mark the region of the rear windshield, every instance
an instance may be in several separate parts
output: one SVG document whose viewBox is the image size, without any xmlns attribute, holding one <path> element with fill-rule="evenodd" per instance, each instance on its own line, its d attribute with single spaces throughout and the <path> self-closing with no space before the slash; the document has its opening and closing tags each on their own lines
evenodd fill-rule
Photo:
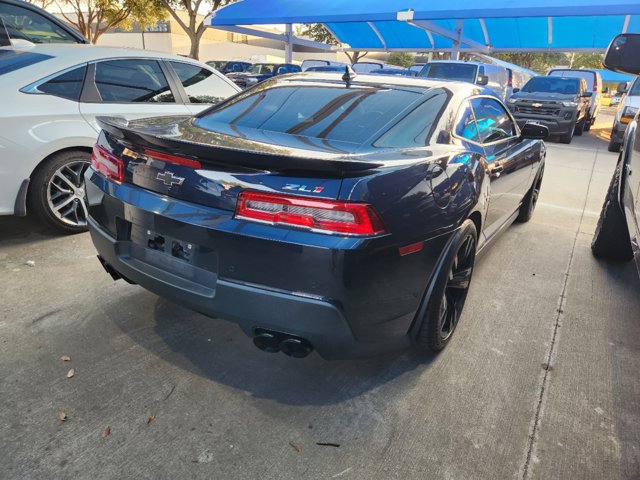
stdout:
<svg viewBox="0 0 640 480">
<path fill-rule="evenodd" d="M 593 90 L 594 85 L 595 73 L 590 71 L 563 70 L 552 70 L 549 74 L 550 76 L 554 76 L 576 78 L 585 78 L 587 85 L 589 91 Z"/>
<path fill-rule="evenodd" d="M 430 78 L 445 79 L 475 83 L 477 76 L 476 74 L 477 66 L 472 64 L 444 63 L 428 63 L 420 73 L 419 76 Z"/>
<path fill-rule="evenodd" d="M 377 87 L 353 87 L 349 88 L 321 86 L 282 86 L 259 91 L 221 105 L 196 119 L 195 124 L 201 128 L 231 135 L 242 135 L 249 129 L 268 131 L 315 138 L 362 144 L 397 117 L 396 122 L 379 137 L 380 146 L 393 147 L 425 145 L 431 124 L 435 122 L 448 97 L 443 90 L 401 89 Z M 389 133 L 395 124 L 399 127 L 397 135 Z M 411 117 L 409 124 L 402 120 Z M 398 116 L 406 110 L 406 115 Z"/>
<path fill-rule="evenodd" d="M 578 94 L 580 82 L 578 78 L 548 77 L 534 77 L 526 83 L 522 90 L 524 92 L 558 93 L 559 94 Z"/>
</svg>

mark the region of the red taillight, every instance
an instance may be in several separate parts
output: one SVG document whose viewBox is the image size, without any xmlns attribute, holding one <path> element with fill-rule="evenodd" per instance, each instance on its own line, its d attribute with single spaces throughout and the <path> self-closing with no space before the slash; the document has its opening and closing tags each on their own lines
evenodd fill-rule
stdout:
<svg viewBox="0 0 640 480">
<path fill-rule="evenodd" d="M 149 157 L 170 163 L 200 169 L 202 164 L 199 161 L 186 158 L 145 149 L 144 152 Z"/>
<path fill-rule="evenodd" d="M 598 85 L 597 76 L 594 80 L 594 84 L 593 91 L 596 92 L 598 91 Z"/>
<path fill-rule="evenodd" d="M 360 203 L 351 203 L 305 197 L 299 197 L 286 195 L 245 191 L 240 194 L 236 209 L 235 216 L 238 218 L 278 225 L 301 227 L 322 233 L 331 233 L 351 235 L 376 235 L 386 232 L 381 220 L 371 205 Z"/>
<path fill-rule="evenodd" d="M 92 165 L 95 170 L 110 179 L 121 184 L 124 180 L 124 163 L 122 159 L 114 155 L 101 145 L 97 144 L 93 146 L 92 159 Z"/>
</svg>

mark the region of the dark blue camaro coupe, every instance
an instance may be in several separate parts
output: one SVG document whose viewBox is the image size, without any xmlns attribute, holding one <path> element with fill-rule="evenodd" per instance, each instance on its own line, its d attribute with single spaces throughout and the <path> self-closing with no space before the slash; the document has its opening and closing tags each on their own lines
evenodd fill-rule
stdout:
<svg viewBox="0 0 640 480">
<path fill-rule="evenodd" d="M 434 353 L 445 347 L 457 326 L 470 283 L 476 256 L 513 220 L 528 221 L 535 207 L 544 169 L 546 127 L 529 123 L 520 130 L 503 103 L 480 87 L 471 84 L 396 77 L 356 75 L 348 70 L 343 74 L 298 74 L 273 78 L 227 100 L 192 118 L 155 118 L 131 122 L 105 117 L 87 177 L 91 235 L 103 266 L 115 279 L 122 278 L 196 311 L 237 322 L 261 349 L 303 358 L 314 349 L 326 359 L 362 357 L 411 345 Z"/>
</svg>

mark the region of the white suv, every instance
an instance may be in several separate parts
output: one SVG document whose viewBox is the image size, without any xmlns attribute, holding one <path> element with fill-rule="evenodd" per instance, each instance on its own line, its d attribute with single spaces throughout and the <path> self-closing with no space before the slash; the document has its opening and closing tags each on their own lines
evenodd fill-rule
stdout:
<svg viewBox="0 0 640 480">
<path fill-rule="evenodd" d="M 95 116 L 123 116 L 128 119 L 157 116 L 190 116 L 240 91 L 233 83 L 207 65 L 187 58 L 148 51 L 80 45 L 42 45 L 0 48 L 0 90 L 2 94 L 0 124 L 0 215 L 24 215 L 29 211 L 35 213 L 52 226 L 66 232 L 77 232 L 86 230 L 86 210 L 84 198 L 84 172 L 90 163 L 91 151 L 99 131 Z"/>
</svg>

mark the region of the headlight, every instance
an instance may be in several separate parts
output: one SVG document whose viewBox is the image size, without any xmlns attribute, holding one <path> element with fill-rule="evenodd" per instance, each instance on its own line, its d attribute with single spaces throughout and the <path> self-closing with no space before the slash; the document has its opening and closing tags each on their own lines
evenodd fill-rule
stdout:
<svg viewBox="0 0 640 480">
<path fill-rule="evenodd" d="M 577 106 L 577 102 L 569 101 L 564 101 L 566 102 L 562 102 L 563 106 L 568 107 L 575 107 Z"/>
<path fill-rule="evenodd" d="M 507 103 L 516 103 L 517 101 L 517 99 L 513 98 L 509 98 L 507 101 Z"/>
</svg>

